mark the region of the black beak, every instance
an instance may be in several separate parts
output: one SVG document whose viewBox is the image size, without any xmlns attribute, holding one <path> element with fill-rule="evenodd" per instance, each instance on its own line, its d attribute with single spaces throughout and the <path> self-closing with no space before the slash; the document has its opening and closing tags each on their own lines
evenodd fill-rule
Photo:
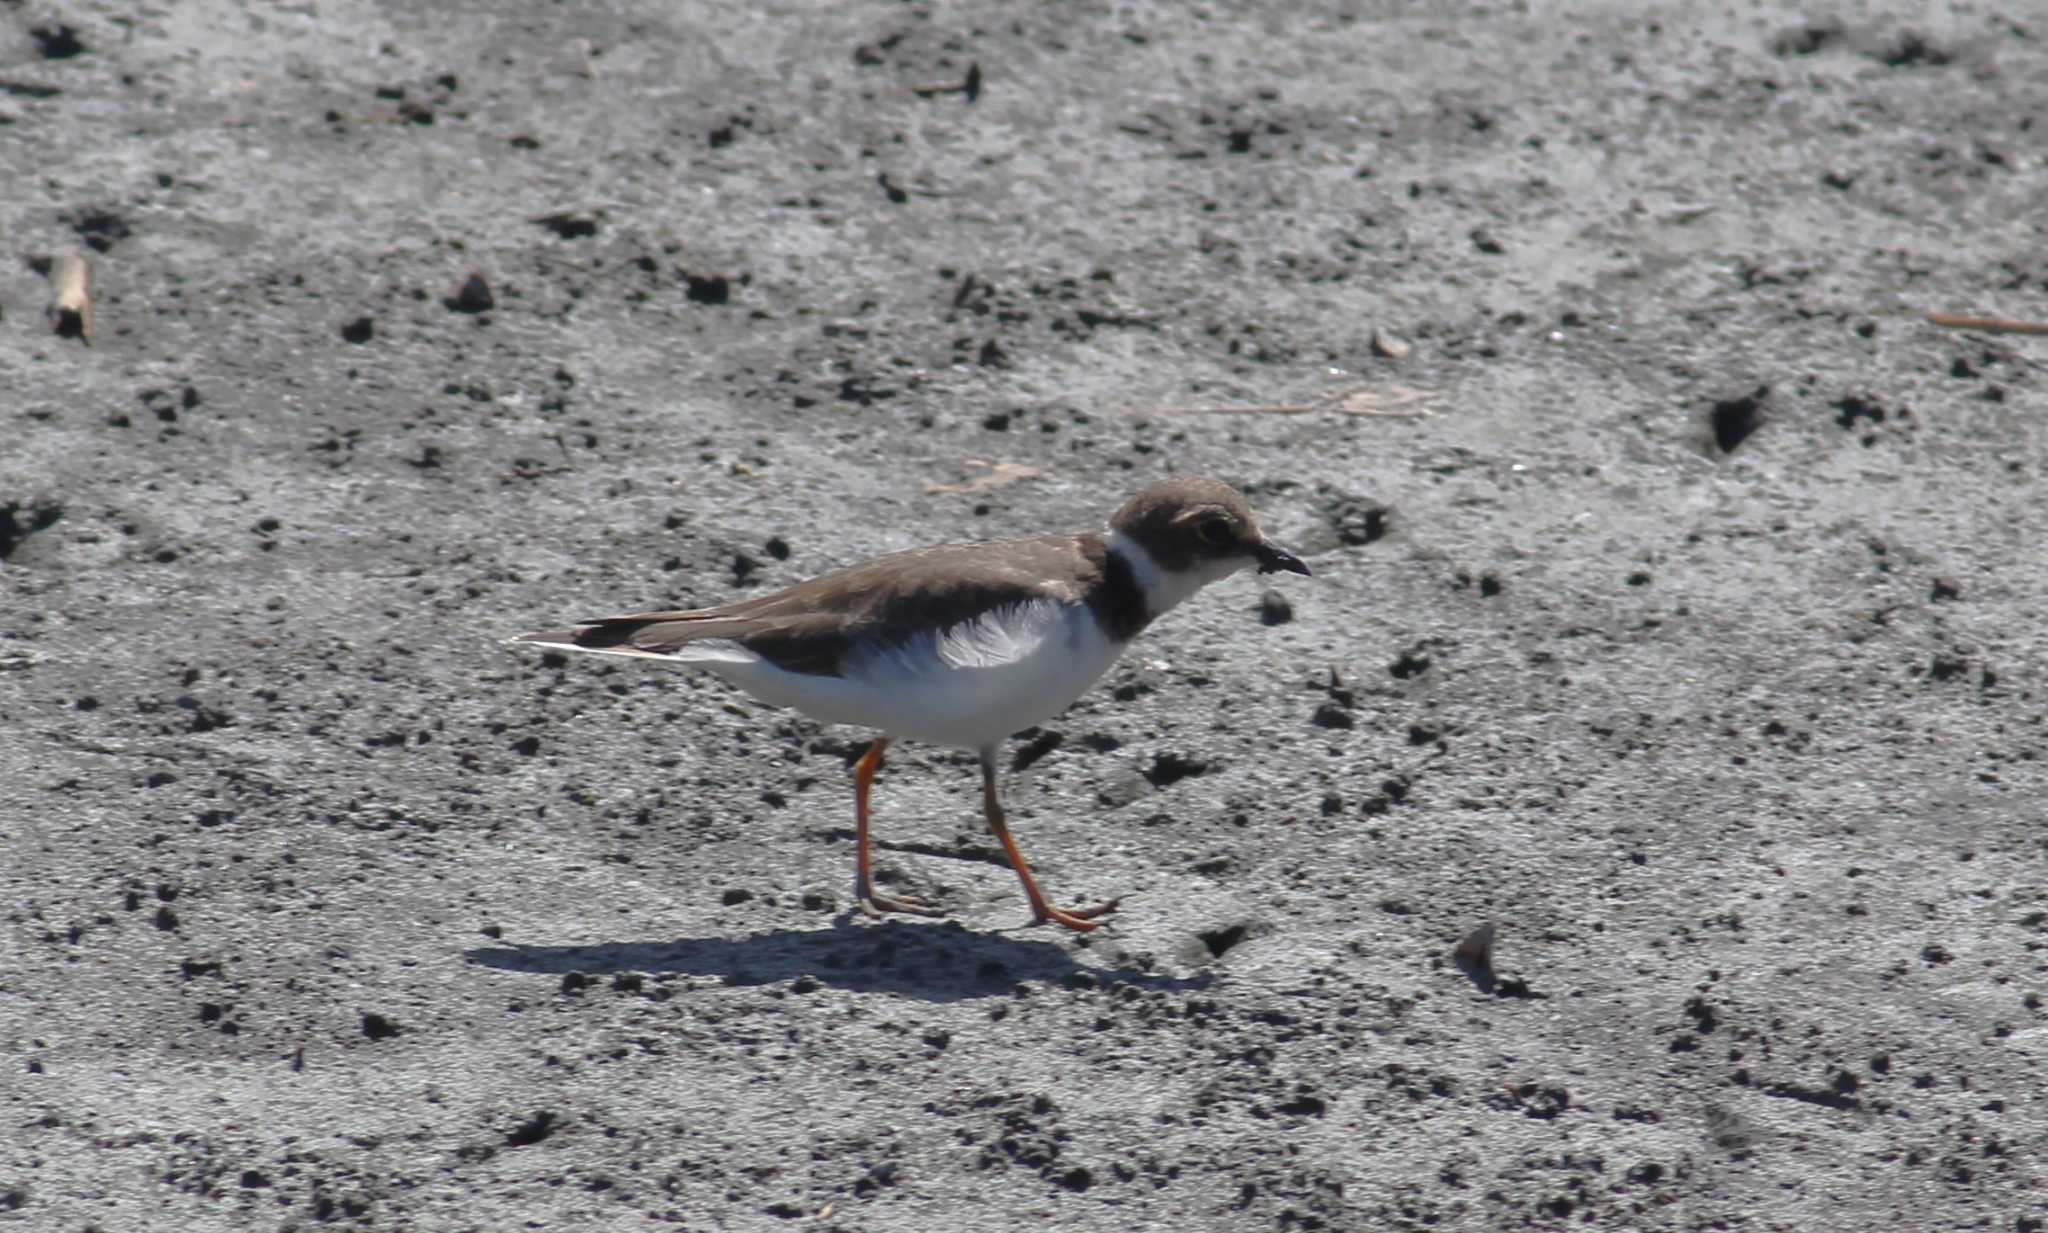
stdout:
<svg viewBox="0 0 2048 1233">
<path fill-rule="evenodd" d="M 1263 541 L 1255 548 L 1254 553 L 1259 567 L 1258 572 L 1262 574 L 1285 571 L 1308 576 L 1311 571 L 1299 558 L 1268 541 Z"/>
</svg>

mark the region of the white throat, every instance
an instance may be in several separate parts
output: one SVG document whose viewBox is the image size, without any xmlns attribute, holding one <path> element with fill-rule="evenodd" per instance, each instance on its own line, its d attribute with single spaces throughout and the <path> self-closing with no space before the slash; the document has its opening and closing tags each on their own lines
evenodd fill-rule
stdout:
<svg viewBox="0 0 2048 1233">
<path fill-rule="evenodd" d="M 1248 562 L 1238 559 L 1205 562 L 1190 570 L 1170 571 L 1163 569 L 1144 546 L 1121 530 L 1111 528 L 1106 537 L 1106 548 L 1128 564 L 1145 599 L 1148 615 L 1154 618 L 1160 617 L 1208 584 L 1238 571 Z"/>
</svg>

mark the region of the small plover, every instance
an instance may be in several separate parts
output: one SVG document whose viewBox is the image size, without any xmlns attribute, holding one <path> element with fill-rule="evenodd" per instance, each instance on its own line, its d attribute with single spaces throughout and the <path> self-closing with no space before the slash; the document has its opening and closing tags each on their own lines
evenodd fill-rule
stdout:
<svg viewBox="0 0 2048 1233">
<path fill-rule="evenodd" d="M 1104 530 L 915 549 L 886 555 L 769 594 L 703 609 L 638 613 L 579 622 L 570 629 L 522 634 L 511 641 L 572 651 L 681 662 L 714 672 L 763 702 L 793 708 L 821 721 L 862 726 L 880 733 L 853 768 L 856 812 L 856 903 L 867 913 L 942 914 L 917 900 L 879 893 L 870 875 L 869 789 L 891 740 L 906 739 L 977 751 L 982 773 L 984 819 L 1020 880 L 1036 920 L 1086 932 L 1117 904 L 1062 910 L 1044 897 L 1010 833 L 998 798 L 996 750 L 1006 737 L 1058 715 L 1102 676 L 1143 628 L 1203 587 L 1246 568 L 1309 574 L 1301 559 L 1264 538 L 1246 501 L 1228 485 L 1207 479 L 1177 478 L 1149 485 L 1120 507 Z"/>
</svg>

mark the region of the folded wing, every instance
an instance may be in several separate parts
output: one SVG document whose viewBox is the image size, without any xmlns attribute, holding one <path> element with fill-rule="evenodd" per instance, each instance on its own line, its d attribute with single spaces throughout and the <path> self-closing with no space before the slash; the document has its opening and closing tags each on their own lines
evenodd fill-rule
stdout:
<svg viewBox="0 0 2048 1233">
<path fill-rule="evenodd" d="M 702 663 L 766 661 L 784 670 L 808 675 L 841 676 L 856 648 L 903 642 L 940 629 L 939 652 L 961 666 L 1007 663 L 1034 650 L 1044 633 L 1042 620 L 1015 620 L 1024 612 L 1040 612 L 1045 601 L 1072 604 L 1101 571 L 1104 551 L 1100 535 L 1042 537 L 993 544 L 939 546 L 888 555 L 768 595 L 704 609 L 640 613 L 594 619 L 569 629 L 522 634 L 511 641 L 582 652 Z"/>
</svg>

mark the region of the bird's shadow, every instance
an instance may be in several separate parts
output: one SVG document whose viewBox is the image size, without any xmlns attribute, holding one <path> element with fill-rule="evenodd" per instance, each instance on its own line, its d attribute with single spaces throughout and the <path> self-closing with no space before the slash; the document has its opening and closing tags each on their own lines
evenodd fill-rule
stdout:
<svg viewBox="0 0 2048 1233">
<path fill-rule="evenodd" d="M 680 973 L 718 977 L 731 986 L 758 986 L 790 982 L 801 992 L 805 981 L 860 992 L 893 993 L 938 1003 L 1006 995 L 1022 981 L 1041 980 L 1082 988 L 1118 982 L 1140 988 L 1167 991 L 1205 988 L 1213 982 L 1209 972 L 1189 977 L 1164 976 L 1128 964 L 1096 965 L 1055 942 L 968 930 L 956 922 L 928 925 L 889 921 L 866 925 L 842 916 L 832 927 L 814 930 L 778 930 L 741 937 L 684 938 L 667 941 L 614 941 L 575 946 L 510 945 L 472 948 L 463 954 L 470 963 L 503 971 L 563 977 L 565 985 L 598 976 Z"/>
</svg>

